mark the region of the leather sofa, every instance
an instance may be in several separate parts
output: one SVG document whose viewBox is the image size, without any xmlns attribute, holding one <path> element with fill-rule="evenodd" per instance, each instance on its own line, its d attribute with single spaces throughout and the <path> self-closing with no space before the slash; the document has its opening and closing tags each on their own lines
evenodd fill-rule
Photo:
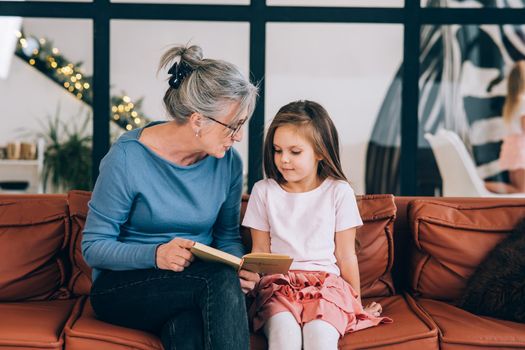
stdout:
<svg viewBox="0 0 525 350">
<path fill-rule="evenodd" d="M 357 198 L 364 224 L 358 231 L 361 248 L 358 253 L 364 302 L 377 301 L 383 305 L 384 314 L 390 316 L 394 322 L 347 335 L 340 342 L 340 349 L 497 349 L 525 348 L 525 325 L 472 314 L 455 307 L 454 302 L 461 294 L 467 279 L 488 252 L 506 236 L 520 218 L 525 216 L 525 199 L 436 198 L 394 197 L 390 195 L 368 195 Z M 0 195 L 0 349 L 66 349 L 70 350 L 115 349 L 163 349 L 157 335 L 104 323 L 96 319 L 88 298 L 91 283 L 90 270 L 82 258 L 80 244 L 90 192 L 73 191 L 65 195 Z M 267 344 L 263 335 L 251 334 L 252 349 L 265 349 Z M 243 242 L 249 247 L 249 235 L 243 230 Z M 243 201 L 243 210 L 246 204 L 246 196 Z"/>
</svg>

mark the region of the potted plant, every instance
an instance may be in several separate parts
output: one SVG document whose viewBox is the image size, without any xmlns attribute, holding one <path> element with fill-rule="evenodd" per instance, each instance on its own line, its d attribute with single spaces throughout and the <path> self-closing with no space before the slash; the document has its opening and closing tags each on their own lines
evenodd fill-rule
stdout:
<svg viewBox="0 0 525 350">
<path fill-rule="evenodd" d="M 87 133 L 88 128 L 91 118 L 89 111 L 85 113 L 80 112 L 79 115 L 82 116 L 80 123 L 74 122 L 67 124 L 60 120 L 59 113 L 60 108 L 57 108 L 57 112 L 54 117 L 48 117 L 44 132 L 39 134 L 46 139 L 46 146 L 44 156 L 44 165 L 42 173 L 45 193 L 48 184 L 53 185 L 53 192 L 63 193 L 73 189 L 84 190 L 92 190 L 92 136 Z M 78 120 L 72 117 L 71 120 Z"/>
</svg>

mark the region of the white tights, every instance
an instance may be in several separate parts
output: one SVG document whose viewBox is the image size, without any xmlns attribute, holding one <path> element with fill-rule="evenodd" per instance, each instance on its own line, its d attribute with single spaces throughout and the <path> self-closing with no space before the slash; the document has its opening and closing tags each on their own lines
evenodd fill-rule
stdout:
<svg viewBox="0 0 525 350">
<path fill-rule="evenodd" d="M 305 350 L 312 350 L 331 349 L 336 350 L 340 336 L 338 331 L 328 322 L 321 320 L 314 320 L 305 324 L 302 330 L 296 320 L 290 312 L 280 312 L 267 320 L 263 328 L 265 334 L 268 340 L 269 350 L 278 350 L 283 349 L 300 350 L 302 346 Z"/>
</svg>

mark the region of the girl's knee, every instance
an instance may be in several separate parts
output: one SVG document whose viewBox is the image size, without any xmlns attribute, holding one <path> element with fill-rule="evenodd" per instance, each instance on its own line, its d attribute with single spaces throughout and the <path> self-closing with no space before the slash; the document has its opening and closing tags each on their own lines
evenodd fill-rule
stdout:
<svg viewBox="0 0 525 350">
<path fill-rule="evenodd" d="M 325 321 L 321 320 L 314 320 L 307 323 L 303 326 L 303 346 L 305 350 L 337 349 L 339 339 L 340 335 L 336 328 L 331 324 Z"/>
</svg>

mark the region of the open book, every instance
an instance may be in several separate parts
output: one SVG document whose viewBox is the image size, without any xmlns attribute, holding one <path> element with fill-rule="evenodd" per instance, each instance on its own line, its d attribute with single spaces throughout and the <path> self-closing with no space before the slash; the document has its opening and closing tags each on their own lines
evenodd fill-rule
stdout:
<svg viewBox="0 0 525 350">
<path fill-rule="evenodd" d="M 293 260 L 290 256 L 270 253 L 253 253 L 247 254 L 240 258 L 225 252 L 197 242 L 195 244 L 191 249 L 191 252 L 198 258 L 208 261 L 224 263 L 233 267 L 238 270 L 245 269 L 253 272 L 269 274 L 282 273 L 287 273 Z"/>
</svg>

